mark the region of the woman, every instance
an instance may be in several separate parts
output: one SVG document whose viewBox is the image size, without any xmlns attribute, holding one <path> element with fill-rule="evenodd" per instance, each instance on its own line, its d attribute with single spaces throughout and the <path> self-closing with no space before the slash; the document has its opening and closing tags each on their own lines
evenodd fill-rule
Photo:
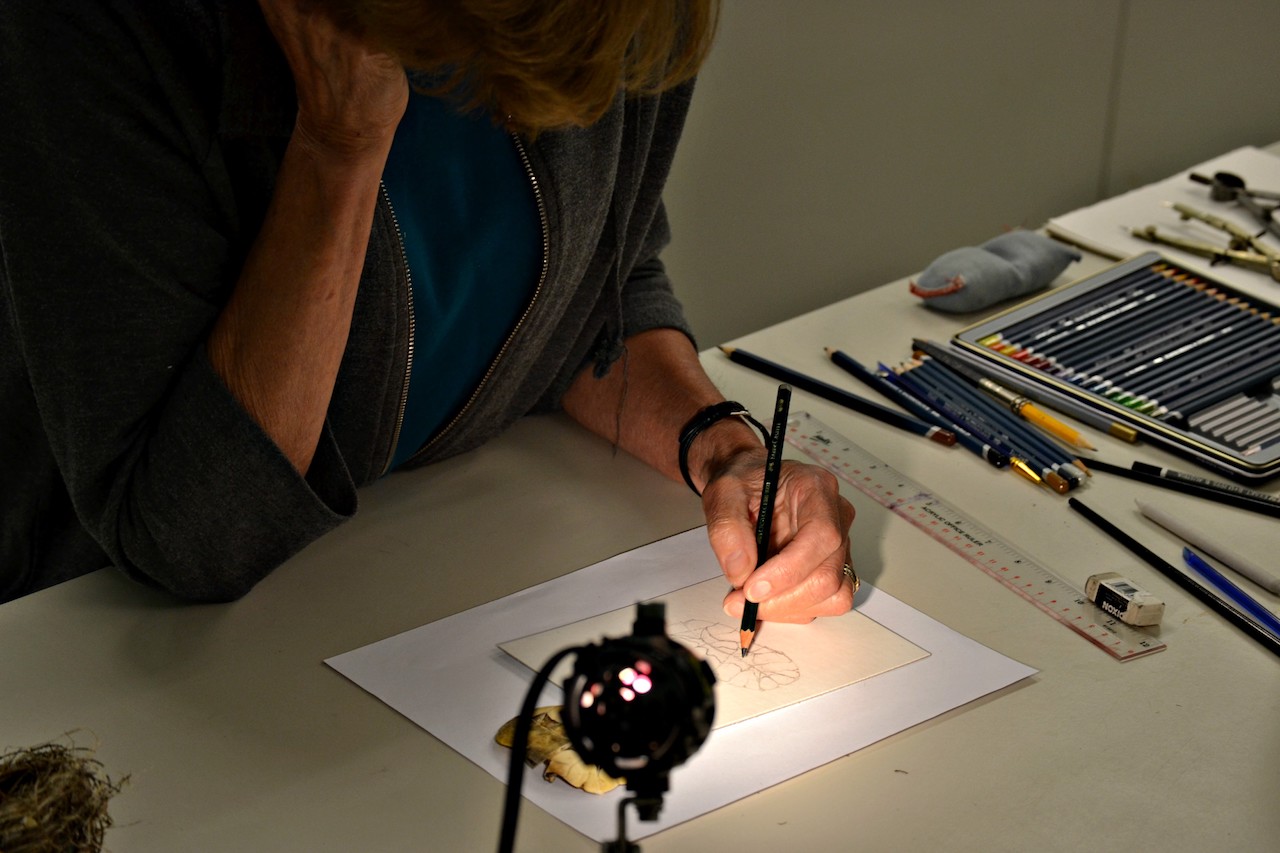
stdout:
<svg viewBox="0 0 1280 853">
<path fill-rule="evenodd" d="M 423 465 L 475 447 L 526 413 L 559 409 L 673 477 L 683 477 L 675 447 L 685 424 L 704 426 L 688 447 L 687 478 L 702 493 L 711 541 L 730 582 L 761 602 L 760 618 L 799 621 L 849 610 L 853 592 L 846 566 L 852 510 L 828 475 L 809 465 L 786 466 L 773 526 L 780 552 L 756 573 L 752 522 L 764 459 L 759 439 L 736 417 L 699 422 L 699 413 L 723 399 L 702 370 L 658 255 L 668 236 L 660 195 L 715 15 L 707 0 L 620 3 L 556 0 L 385 2 L 278 0 L 66 3 L 6 5 L 0 13 L 0 106 L 14 132 L 0 142 L 0 247 L 4 254 L 0 445 L 7 466 L 0 545 L 0 600 L 109 564 L 185 598 L 223 601 L 241 596 L 276 565 L 353 514 L 357 489 L 395 468 Z M 745 592 L 735 588 L 725 610 L 740 614 Z"/>
</svg>

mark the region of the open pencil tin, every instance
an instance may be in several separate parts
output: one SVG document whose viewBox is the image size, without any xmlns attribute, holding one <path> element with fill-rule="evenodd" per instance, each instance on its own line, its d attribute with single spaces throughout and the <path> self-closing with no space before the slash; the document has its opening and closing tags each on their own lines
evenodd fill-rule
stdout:
<svg viewBox="0 0 1280 853">
<path fill-rule="evenodd" d="M 950 343 L 997 378 L 1011 376 L 1046 392 L 1046 399 L 1065 396 L 1133 429 L 1145 437 L 1233 477 L 1257 481 L 1280 474 L 1280 310 L 1202 274 L 1186 269 L 1153 251 L 1120 262 L 1093 275 L 1029 300 L 957 332 Z"/>
</svg>

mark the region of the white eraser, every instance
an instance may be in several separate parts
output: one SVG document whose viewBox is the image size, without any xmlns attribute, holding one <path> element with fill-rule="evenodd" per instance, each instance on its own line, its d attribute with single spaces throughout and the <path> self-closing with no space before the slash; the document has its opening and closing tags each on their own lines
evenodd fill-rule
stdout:
<svg viewBox="0 0 1280 853">
<path fill-rule="evenodd" d="M 1149 593 L 1136 586 L 1132 581 L 1116 572 L 1094 574 L 1087 579 L 1085 591 L 1089 599 L 1106 612 L 1126 623 L 1137 626 L 1150 626 L 1159 624 L 1163 616 L 1164 604 Z"/>
</svg>

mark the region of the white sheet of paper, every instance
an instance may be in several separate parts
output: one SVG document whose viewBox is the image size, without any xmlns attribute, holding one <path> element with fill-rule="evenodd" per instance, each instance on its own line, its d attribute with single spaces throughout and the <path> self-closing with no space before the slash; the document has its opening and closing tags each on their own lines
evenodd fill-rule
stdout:
<svg viewBox="0 0 1280 853">
<path fill-rule="evenodd" d="M 716 676 L 715 730 L 841 688 L 927 656 L 927 652 L 857 611 L 838 618 L 819 620 L 809 625 L 760 623 L 747 657 L 740 654 L 739 626 L 724 615 L 720 605 L 729 585 L 721 578 L 704 581 L 659 597 L 664 605 L 667 635 L 709 663 Z M 558 650 L 630 635 L 637 611 L 634 605 L 499 645 L 503 649 L 536 673 Z M 562 684 L 572 673 L 572 656 L 551 673 L 553 683 Z"/>
<path fill-rule="evenodd" d="M 327 664 L 505 783 L 509 753 L 492 739 L 500 726 L 517 713 L 532 680 L 528 669 L 497 648 L 500 642 L 561 626 L 593 614 L 625 607 L 721 575 L 702 528 L 696 528 L 492 602 L 326 660 Z M 671 774 L 671 788 L 658 821 L 629 821 L 628 836 L 636 840 L 715 809 L 845 755 L 1034 674 L 1034 670 L 970 640 L 866 584 L 856 602 L 856 610 L 929 652 L 924 659 L 712 733 L 698 753 Z M 561 782 L 545 783 L 535 768 L 525 776 L 524 797 L 596 842 L 617 838 L 617 810 L 623 788 L 602 796 L 588 795 Z M 553 704 L 561 700 L 557 688 L 538 703 Z M 502 814 L 494 813 L 495 838 Z"/>
<path fill-rule="evenodd" d="M 1047 225 L 1048 231 L 1088 246 L 1096 246 L 1124 255 L 1137 255 L 1149 251 L 1156 251 L 1190 269 L 1198 271 L 1270 304 L 1280 304 L 1280 285 L 1266 274 L 1227 264 L 1211 265 L 1209 260 L 1168 246 L 1154 244 L 1129 235 L 1130 228 L 1152 225 L 1171 235 L 1226 247 L 1228 238 L 1226 233 L 1194 220 L 1184 221 L 1167 203 L 1180 202 L 1231 221 L 1256 233 L 1261 227 L 1244 209 L 1232 203 L 1217 202 L 1209 199 L 1209 187 L 1194 182 L 1187 177 L 1193 172 L 1211 176 L 1218 171 L 1232 172 L 1244 179 L 1249 188 L 1280 192 L 1280 157 L 1254 147 L 1243 147 L 1195 166 L 1163 180 L 1051 219 Z M 1280 242 L 1270 235 L 1263 240 L 1280 249 Z"/>
</svg>

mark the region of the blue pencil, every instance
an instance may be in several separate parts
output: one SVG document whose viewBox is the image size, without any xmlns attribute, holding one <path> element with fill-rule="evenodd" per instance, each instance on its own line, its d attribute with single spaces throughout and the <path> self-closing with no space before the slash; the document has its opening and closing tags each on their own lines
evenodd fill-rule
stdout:
<svg viewBox="0 0 1280 853">
<path fill-rule="evenodd" d="M 921 362 L 922 376 L 928 376 L 942 385 L 937 389 L 950 399 L 963 402 L 969 410 L 992 426 L 1021 455 L 1035 458 L 1048 463 L 1047 467 L 1066 480 L 1071 487 L 1078 486 L 1085 475 L 1075 464 L 1076 460 L 1033 427 L 993 400 L 966 383 L 942 361 L 931 357 L 925 357 Z"/>
<path fill-rule="evenodd" d="M 1280 640 L 1280 619 L 1264 607 L 1244 591 L 1229 580 L 1189 548 L 1183 547 L 1183 557 L 1188 566 L 1201 575 L 1226 596 L 1247 615 L 1251 616 Z"/>
<path fill-rule="evenodd" d="M 1150 346 L 1149 342 L 1180 333 L 1188 325 L 1200 324 L 1213 309 L 1225 307 L 1225 294 L 1207 293 L 1189 288 L 1184 298 L 1157 311 L 1153 311 L 1136 320 L 1126 327 L 1125 339 L 1131 342 L 1124 348 L 1128 350 Z M 1114 339 L 1093 342 L 1071 353 L 1070 360 L 1075 369 L 1080 369 L 1093 362 L 1109 358 L 1116 352 Z"/>
<path fill-rule="evenodd" d="M 1086 294 L 1066 300 L 1051 308 L 1012 324 L 1000 333 L 1004 341 L 1012 345 L 1031 344 L 1081 320 L 1118 305 L 1160 282 L 1162 275 L 1148 267 L 1131 273 L 1115 281 L 1099 287 Z"/>
<path fill-rule="evenodd" d="M 922 418 L 952 432 L 963 447 L 998 468 L 1008 467 L 1009 459 L 964 429 L 963 425 L 956 423 L 909 393 L 894 382 L 892 371 L 886 371 L 882 374 L 874 372 L 839 350 L 828 348 L 827 353 L 834 363 L 870 387 Z"/>
<path fill-rule="evenodd" d="M 894 373 L 896 381 L 909 392 L 950 419 L 964 430 L 976 436 L 980 441 L 996 450 L 1008 459 L 1010 468 L 1036 485 L 1049 485 L 1057 490 L 1055 486 L 1048 484 L 1038 472 L 1000 438 L 993 434 L 985 423 L 976 421 L 963 412 L 957 410 L 949 401 L 934 394 L 930 388 L 911 375 L 914 371 L 908 369 Z M 881 363 L 880 368 L 885 371 L 894 372 Z"/>
</svg>

